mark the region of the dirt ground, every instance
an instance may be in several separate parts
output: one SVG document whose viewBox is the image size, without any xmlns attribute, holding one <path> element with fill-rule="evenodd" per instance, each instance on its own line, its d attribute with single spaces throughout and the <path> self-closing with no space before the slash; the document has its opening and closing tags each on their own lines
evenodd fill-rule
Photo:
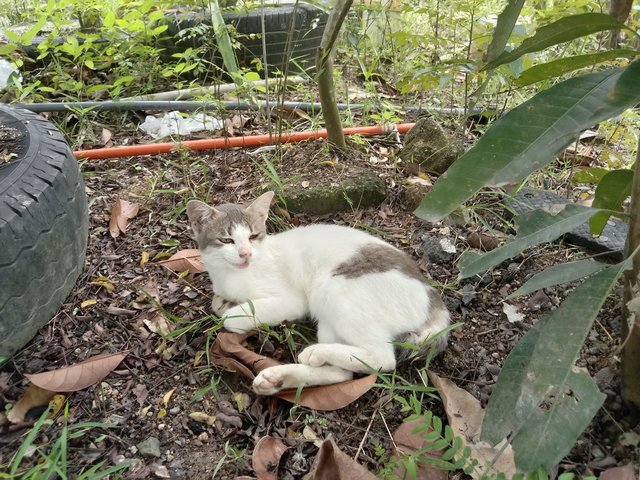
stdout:
<svg viewBox="0 0 640 480">
<path fill-rule="evenodd" d="M 390 398 L 386 389 L 375 388 L 344 409 L 321 413 L 271 398 L 255 396 L 247 379 L 207 364 L 208 331 L 217 325 L 209 316 L 211 290 L 206 274 L 182 276 L 157 264 L 159 260 L 180 249 L 195 247 L 184 211 L 186 201 L 195 196 L 215 202 L 243 202 L 252 199 L 255 190 L 269 180 L 262 169 L 264 154 L 238 150 L 210 152 L 178 152 L 168 155 L 86 161 L 82 164 L 90 207 L 90 237 L 86 267 L 71 296 L 50 323 L 0 371 L 0 407 L 15 402 L 28 386 L 23 374 L 63 367 L 100 353 L 129 352 L 122 364 L 98 385 L 70 395 L 70 422 L 99 421 L 113 424 L 113 429 L 91 431 L 80 439 L 70 441 L 69 466 L 75 473 L 102 459 L 110 466 L 126 458 L 138 461 L 123 478 L 230 479 L 253 474 L 250 456 L 258 439 L 269 434 L 290 445 L 278 478 L 301 478 L 309 468 L 317 450 L 314 440 L 332 437 L 343 451 L 374 472 L 381 470 L 393 449 L 391 434 L 403 420 L 399 404 Z M 572 286 L 557 287 L 511 301 L 525 314 L 522 322 L 510 323 L 503 311 L 504 298 L 543 268 L 589 255 L 574 247 L 556 243 L 533 248 L 480 277 L 457 281 L 456 257 L 468 247 L 467 236 L 483 229 L 482 222 L 506 230 L 501 207 L 495 195 L 475 207 L 467 224 L 427 223 L 414 216 L 405 196 L 410 170 L 396 160 L 393 138 L 383 138 L 352 146 L 352 152 L 338 162 L 321 141 L 283 146 L 282 158 L 276 164 L 280 181 L 297 183 L 341 178 L 353 164 L 375 170 L 386 182 L 390 193 L 382 206 L 317 217 L 293 215 L 274 209 L 273 230 L 320 222 L 336 223 L 369 230 L 412 255 L 432 284 L 440 290 L 454 320 L 463 325 L 451 335 L 447 351 L 432 362 L 431 370 L 455 382 L 486 404 L 507 354 L 532 324 L 562 301 Z M 559 467 L 561 471 L 574 471 L 581 476 L 639 459 L 634 446 L 621 443 L 622 436 L 640 428 L 620 400 L 618 382 L 619 290 L 610 296 L 587 340 L 578 364 L 587 368 L 607 396 L 606 404 Z M 127 233 L 113 239 L 108 230 L 111 209 L 118 197 L 141 205 L 138 215 L 129 221 Z M 25 430 L 6 431 L 0 431 L 0 464 L 7 463 L 22 442 Z M 301 349 L 304 343 L 288 329 L 269 337 L 275 352 L 284 357 L 291 348 Z M 423 249 L 424 238 L 449 238 L 457 253 L 434 260 Z M 165 322 L 177 329 L 197 326 L 183 335 L 164 339 L 156 332 Z M 194 421 L 188 414 L 199 411 L 218 418 L 212 426 Z M 441 403 L 436 396 L 424 398 L 424 406 L 443 416 Z M 160 451 L 148 454 L 140 443 L 153 437 L 159 441 Z M 406 379 L 417 381 L 415 367 L 405 366 L 398 373 Z M 42 443 L 53 437 L 59 421 L 37 440 Z M 161 310 L 148 297 L 157 298 Z"/>
</svg>

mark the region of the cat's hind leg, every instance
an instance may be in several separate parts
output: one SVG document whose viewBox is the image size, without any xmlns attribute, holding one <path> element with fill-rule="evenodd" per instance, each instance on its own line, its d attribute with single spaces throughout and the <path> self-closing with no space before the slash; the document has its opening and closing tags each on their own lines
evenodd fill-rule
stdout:
<svg viewBox="0 0 640 480">
<path fill-rule="evenodd" d="M 260 372 L 253 381 L 253 390 L 260 395 L 270 395 L 282 390 L 292 388 L 298 388 L 300 385 L 307 386 L 333 384 L 352 379 L 353 373 L 338 367 L 332 366 L 313 367 L 301 364 L 285 364 L 277 366 L 270 367 Z"/>
<path fill-rule="evenodd" d="M 378 371 L 391 371 L 395 368 L 396 364 L 395 354 L 393 345 L 389 343 L 383 343 L 366 346 L 355 346 L 338 343 L 318 343 L 305 348 L 298 356 L 298 361 L 303 364 L 313 367 L 319 367 L 329 365 L 339 367 L 343 369 L 358 373 L 368 373 L 372 370 Z"/>
</svg>

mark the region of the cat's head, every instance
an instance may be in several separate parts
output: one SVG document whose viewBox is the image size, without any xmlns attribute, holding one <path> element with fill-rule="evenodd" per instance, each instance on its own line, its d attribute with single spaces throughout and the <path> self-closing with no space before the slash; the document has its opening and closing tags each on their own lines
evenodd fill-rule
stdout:
<svg viewBox="0 0 640 480">
<path fill-rule="evenodd" d="M 203 202 L 196 200 L 189 201 L 186 210 L 200 250 L 206 263 L 216 265 L 227 264 L 233 267 L 242 269 L 247 268 L 259 253 L 259 247 L 266 235 L 266 222 L 270 205 L 274 192 L 269 191 L 260 196 L 247 206 L 232 204 L 224 204 L 213 207 Z"/>
</svg>

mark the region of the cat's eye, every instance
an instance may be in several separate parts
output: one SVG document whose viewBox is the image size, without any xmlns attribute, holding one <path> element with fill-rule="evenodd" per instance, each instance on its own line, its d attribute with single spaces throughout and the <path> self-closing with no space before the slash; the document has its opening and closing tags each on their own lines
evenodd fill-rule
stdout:
<svg viewBox="0 0 640 480">
<path fill-rule="evenodd" d="M 251 240 L 256 240 L 259 236 L 259 234 L 253 234 L 248 238 Z"/>
<path fill-rule="evenodd" d="M 229 244 L 233 243 L 233 239 L 229 238 L 218 238 L 217 240 L 221 243 L 225 244 Z"/>
</svg>

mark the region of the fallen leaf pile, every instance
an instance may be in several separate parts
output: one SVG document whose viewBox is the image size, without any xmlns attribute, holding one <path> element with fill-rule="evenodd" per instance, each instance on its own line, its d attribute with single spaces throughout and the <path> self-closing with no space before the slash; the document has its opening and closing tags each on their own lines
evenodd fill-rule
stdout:
<svg viewBox="0 0 640 480">
<path fill-rule="evenodd" d="M 376 476 L 343 452 L 331 438 L 322 442 L 309 472 L 304 476 L 302 480 L 377 480 Z M 282 477 L 278 476 L 280 460 L 288 448 L 281 440 L 270 436 L 266 436 L 260 439 L 255 446 L 252 457 L 252 466 L 256 475 L 256 480 L 276 480 Z M 241 477 L 248 480 L 252 477 Z"/>
</svg>

